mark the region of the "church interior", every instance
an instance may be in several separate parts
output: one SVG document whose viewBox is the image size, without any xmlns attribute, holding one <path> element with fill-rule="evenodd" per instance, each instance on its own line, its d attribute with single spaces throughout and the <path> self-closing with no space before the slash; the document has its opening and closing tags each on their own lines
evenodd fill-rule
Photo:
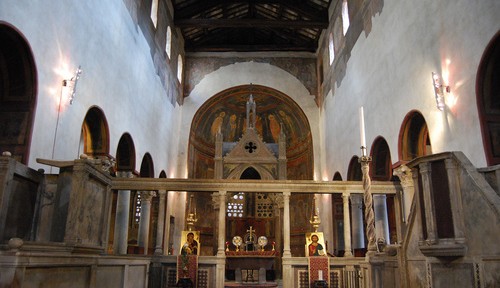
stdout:
<svg viewBox="0 0 500 288">
<path fill-rule="evenodd" d="M 234 287 L 335 288 L 500 287 L 500 184 L 500 1 L 430 0 L 183 0 L 35 1 L 1 0 L 0 13 L 0 287 L 184 287 L 217 288 Z"/>
</svg>

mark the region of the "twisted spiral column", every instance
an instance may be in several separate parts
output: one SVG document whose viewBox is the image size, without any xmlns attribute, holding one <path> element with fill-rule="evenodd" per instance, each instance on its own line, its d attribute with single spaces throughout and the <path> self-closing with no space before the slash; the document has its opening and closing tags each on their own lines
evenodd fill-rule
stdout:
<svg viewBox="0 0 500 288">
<path fill-rule="evenodd" d="M 377 251 L 376 245 L 375 234 L 375 220 L 373 208 L 373 201 L 371 191 L 371 180 L 369 174 L 369 164 L 372 159 L 370 156 L 363 156 L 358 160 L 361 164 L 362 176 L 362 181 L 364 193 L 364 200 L 365 210 L 364 214 L 366 223 L 366 232 L 368 240 L 368 251 Z"/>
</svg>

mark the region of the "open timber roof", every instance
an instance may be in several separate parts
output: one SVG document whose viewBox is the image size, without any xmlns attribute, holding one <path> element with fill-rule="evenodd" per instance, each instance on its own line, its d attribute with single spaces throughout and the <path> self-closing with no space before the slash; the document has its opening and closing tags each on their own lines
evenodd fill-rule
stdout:
<svg viewBox="0 0 500 288">
<path fill-rule="evenodd" d="M 243 52 L 268 51 L 283 51 L 316 52 L 318 45 L 318 41 L 323 29 L 328 28 L 328 8 L 332 0 L 182 0 L 172 0 L 174 8 L 174 23 L 181 31 L 185 41 L 185 52 L 226 52 L 230 51 Z"/>
</svg>

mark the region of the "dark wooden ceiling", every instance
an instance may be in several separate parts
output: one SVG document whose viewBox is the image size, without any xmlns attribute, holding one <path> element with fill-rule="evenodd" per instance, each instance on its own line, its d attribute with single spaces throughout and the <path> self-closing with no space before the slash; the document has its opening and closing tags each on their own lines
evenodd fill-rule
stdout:
<svg viewBox="0 0 500 288">
<path fill-rule="evenodd" d="M 332 0 L 172 0 L 174 7 L 174 23 L 182 32 L 185 42 L 185 52 L 216 52 L 239 51 L 243 52 L 260 51 L 300 51 L 315 52 L 318 46 L 318 40 L 323 29 L 328 27 L 328 8 Z"/>
</svg>

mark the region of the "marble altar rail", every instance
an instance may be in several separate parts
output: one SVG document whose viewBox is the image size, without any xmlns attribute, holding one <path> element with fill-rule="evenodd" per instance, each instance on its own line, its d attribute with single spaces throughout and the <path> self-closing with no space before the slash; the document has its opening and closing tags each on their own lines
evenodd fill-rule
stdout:
<svg viewBox="0 0 500 288">
<path fill-rule="evenodd" d="M 236 180 L 224 179 L 220 180 L 208 179 L 191 179 L 169 178 L 113 178 L 112 185 L 112 189 L 119 190 L 138 190 L 142 191 L 153 190 L 200 192 L 216 192 L 220 191 L 233 192 L 243 192 L 274 193 L 286 191 L 293 193 L 309 193 L 313 194 L 332 193 L 340 193 L 363 194 L 363 187 L 361 181 L 324 181 L 302 180 Z M 381 181 L 371 181 L 371 188 L 372 194 L 394 194 L 402 189 L 399 182 Z"/>
</svg>

